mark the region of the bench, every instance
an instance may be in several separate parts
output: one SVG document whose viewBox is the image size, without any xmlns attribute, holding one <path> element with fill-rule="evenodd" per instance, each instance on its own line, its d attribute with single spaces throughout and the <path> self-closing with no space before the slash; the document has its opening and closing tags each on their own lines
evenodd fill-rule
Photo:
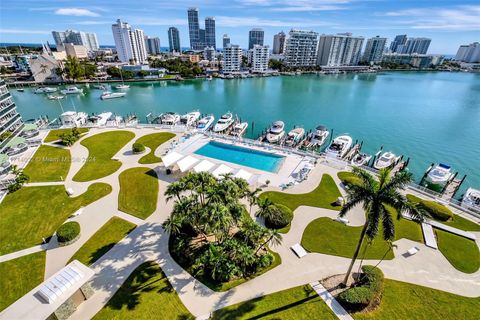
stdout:
<svg viewBox="0 0 480 320">
<path fill-rule="evenodd" d="M 301 258 L 306 255 L 307 255 L 307 253 L 303 247 L 299 244 L 298 243 L 291 246 L 291 250 L 300 258 Z"/>
</svg>

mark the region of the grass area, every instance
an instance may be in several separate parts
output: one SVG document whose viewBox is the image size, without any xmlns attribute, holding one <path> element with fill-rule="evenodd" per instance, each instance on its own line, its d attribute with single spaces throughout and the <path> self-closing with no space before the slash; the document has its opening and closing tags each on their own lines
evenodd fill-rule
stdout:
<svg viewBox="0 0 480 320">
<path fill-rule="evenodd" d="M 361 183 L 361 179 L 357 177 L 354 173 L 347 171 L 342 171 L 337 173 L 337 177 L 345 184 L 354 183 L 360 184 Z"/>
<path fill-rule="evenodd" d="M 308 284 L 275 293 L 223 308 L 214 312 L 212 319 L 217 320 L 244 319 L 284 319 L 299 320 L 303 319 L 308 320 L 312 319 L 333 320 L 337 318 L 329 308 Z"/>
<path fill-rule="evenodd" d="M 65 133 L 71 132 L 72 129 L 70 128 L 66 129 L 62 129 L 50 130 L 47 136 L 45 137 L 44 142 L 46 143 L 56 141 L 60 139 L 60 135 L 64 134 Z M 87 128 L 78 128 L 78 130 L 81 134 L 86 133 L 90 130 Z"/>
<path fill-rule="evenodd" d="M 329 174 L 324 174 L 319 185 L 310 193 L 298 194 L 292 194 L 274 191 L 266 192 L 259 196 L 263 198 L 268 197 L 273 203 L 282 204 L 288 207 L 293 211 L 302 205 L 336 210 L 340 210 L 341 207 L 333 204 L 341 195 L 333 178 Z"/>
<path fill-rule="evenodd" d="M 139 161 L 139 163 L 144 164 L 148 164 L 161 162 L 161 158 L 154 155 L 155 150 L 162 144 L 176 136 L 175 134 L 168 132 L 161 132 L 159 133 L 155 133 L 146 135 L 139 138 L 136 142 L 141 144 L 149 148 L 150 148 L 150 153 L 142 157 Z"/>
<path fill-rule="evenodd" d="M 7 195 L 0 205 L 0 255 L 28 248 L 42 243 L 42 238 L 47 238 L 51 236 L 62 223 L 73 213 L 81 207 L 89 204 L 105 196 L 111 192 L 111 186 L 104 183 L 95 183 L 90 185 L 87 191 L 79 196 L 70 198 L 67 194 L 64 185 L 33 187 L 25 187 L 13 193 Z"/>
<path fill-rule="evenodd" d="M 74 254 L 70 261 L 77 260 L 88 266 L 92 264 L 107 252 L 117 243 L 129 234 L 137 225 L 117 217 L 113 217 L 104 225 Z"/>
<path fill-rule="evenodd" d="M 480 253 L 477 245 L 475 241 L 462 237 L 453 234 L 439 229 L 435 229 L 439 249 L 449 262 L 458 270 L 467 273 L 474 273 L 480 268 Z"/>
<path fill-rule="evenodd" d="M 179 298 L 158 264 L 153 262 L 147 262 L 139 266 L 128 278 L 125 282 L 103 308 L 97 313 L 93 319 L 136 319 L 194 319 Z"/>
<path fill-rule="evenodd" d="M 425 287 L 398 281 L 386 279 L 381 303 L 379 307 L 374 311 L 363 314 L 360 313 L 352 315 L 355 320 L 367 320 L 371 319 L 380 320 L 397 320 L 410 319 L 415 320 L 448 319 L 478 320 L 480 307 L 480 297 L 474 298 L 465 297 Z"/>
<path fill-rule="evenodd" d="M 113 173 L 119 169 L 121 165 L 121 162 L 110 159 L 136 135 L 129 131 L 117 131 L 106 132 L 94 135 L 81 141 L 81 144 L 87 148 L 90 155 L 82 167 L 73 178 L 74 181 L 83 182 L 99 179 L 107 176 Z"/>
<path fill-rule="evenodd" d="M 38 285 L 44 280 L 46 253 L 42 251 L 4 262 L 0 263 L 0 312 Z"/>
<path fill-rule="evenodd" d="M 131 214 L 144 220 L 156 210 L 159 188 L 158 179 L 155 171 L 149 168 L 132 168 L 122 172 L 119 176 L 120 186 L 118 209 L 121 211 Z"/>
<path fill-rule="evenodd" d="M 32 158 L 24 169 L 24 173 L 28 175 L 30 179 L 29 182 L 48 182 L 63 181 L 66 177 L 69 171 L 71 163 L 71 159 L 70 150 L 46 145 L 41 145 L 37 150 Z"/>
</svg>

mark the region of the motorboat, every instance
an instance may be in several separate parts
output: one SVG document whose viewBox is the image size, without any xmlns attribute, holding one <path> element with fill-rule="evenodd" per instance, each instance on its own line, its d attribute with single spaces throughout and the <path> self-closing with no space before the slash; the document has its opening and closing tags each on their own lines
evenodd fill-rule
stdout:
<svg viewBox="0 0 480 320">
<path fill-rule="evenodd" d="M 352 139 L 350 136 L 346 135 L 336 137 L 329 146 L 326 151 L 327 156 L 332 157 L 342 158 L 348 152 L 352 145 Z"/>
<path fill-rule="evenodd" d="M 130 87 L 130 85 L 121 84 L 121 85 L 114 86 L 116 87 L 114 88 L 121 90 L 125 89 L 129 89 Z"/>
<path fill-rule="evenodd" d="M 227 113 L 223 115 L 222 115 L 213 128 L 213 131 L 216 132 L 223 132 L 230 128 L 234 123 L 234 119 L 232 113 Z"/>
<path fill-rule="evenodd" d="M 275 121 L 269 129 L 268 134 L 267 132 L 266 138 L 269 143 L 279 143 L 283 138 L 285 134 L 285 133 L 284 129 L 285 125 L 283 121 Z"/>
<path fill-rule="evenodd" d="M 180 119 L 180 123 L 183 125 L 187 126 L 191 126 L 195 125 L 200 117 L 200 112 L 198 111 L 194 111 L 190 112 L 181 116 Z"/>
<path fill-rule="evenodd" d="M 352 158 L 351 163 L 351 165 L 355 166 L 359 166 L 368 165 L 369 162 L 372 157 L 372 156 L 365 153 L 358 153 Z"/>
<path fill-rule="evenodd" d="M 53 93 L 55 92 L 59 89 L 55 88 L 49 87 L 41 87 L 36 89 L 35 88 L 34 93 L 37 94 Z"/>
<path fill-rule="evenodd" d="M 440 191 L 448 182 L 452 178 L 454 174 L 451 170 L 451 166 L 441 163 L 429 170 L 425 178 L 425 181 L 427 188 L 432 189 L 436 191 Z"/>
<path fill-rule="evenodd" d="M 98 84 L 93 86 L 96 90 L 97 89 L 105 91 L 107 89 L 105 85 Z"/>
<path fill-rule="evenodd" d="M 138 123 L 138 119 L 136 115 L 135 114 L 131 114 L 131 115 L 126 116 L 124 120 L 125 124 L 125 125 L 130 126 L 139 124 Z"/>
<path fill-rule="evenodd" d="M 88 122 L 95 126 L 101 126 L 106 125 L 108 119 L 112 116 L 112 112 L 104 112 L 97 115 L 93 115 L 89 117 L 88 118 Z"/>
<path fill-rule="evenodd" d="M 232 136 L 241 137 L 244 135 L 248 126 L 248 122 L 239 122 L 235 124 L 231 132 L 230 133 Z"/>
<path fill-rule="evenodd" d="M 86 124 L 88 117 L 88 115 L 84 112 L 69 111 L 62 113 L 60 116 L 60 121 L 62 125 L 62 126 L 69 127 L 78 127 Z"/>
<path fill-rule="evenodd" d="M 374 168 L 379 170 L 381 169 L 388 168 L 394 165 L 398 159 L 396 155 L 391 152 L 384 152 L 381 156 L 376 159 L 374 164 Z"/>
<path fill-rule="evenodd" d="M 63 95 L 49 95 L 46 97 L 50 100 L 60 100 L 66 97 Z"/>
<path fill-rule="evenodd" d="M 316 148 L 322 146 L 325 142 L 329 136 L 330 132 L 329 133 L 328 128 L 322 125 L 320 125 L 316 127 L 315 131 L 311 133 L 305 142 L 305 147 Z"/>
<path fill-rule="evenodd" d="M 123 118 L 114 114 L 113 114 L 107 119 L 106 124 L 108 126 L 116 126 L 123 122 Z"/>
<path fill-rule="evenodd" d="M 471 188 L 468 188 L 464 195 L 462 199 L 462 206 L 467 207 L 473 208 L 477 210 L 480 210 L 480 190 L 476 189 L 469 187 Z"/>
<path fill-rule="evenodd" d="M 83 89 L 79 89 L 78 87 L 74 86 L 69 86 L 62 90 L 61 89 L 61 93 L 64 94 L 78 94 L 83 93 Z"/>
<path fill-rule="evenodd" d="M 291 147 L 293 147 L 301 143 L 304 138 L 305 134 L 305 129 L 300 127 L 299 127 L 291 130 L 287 135 L 287 137 L 285 141 L 285 145 Z"/>
<path fill-rule="evenodd" d="M 203 132 L 207 131 L 211 128 L 213 124 L 215 119 L 213 115 L 209 115 L 199 120 L 197 125 L 196 128 L 199 131 Z"/>
<path fill-rule="evenodd" d="M 172 112 L 167 112 L 163 114 L 162 114 L 160 118 L 161 124 L 166 125 L 173 125 L 177 124 L 180 120 L 180 115 L 176 113 Z"/>
<path fill-rule="evenodd" d="M 103 100 L 110 99 L 121 98 L 125 96 L 127 94 L 124 92 L 114 92 L 114 93 L 107 91 L 104 91 L 100 97 Z"/>
</svg>

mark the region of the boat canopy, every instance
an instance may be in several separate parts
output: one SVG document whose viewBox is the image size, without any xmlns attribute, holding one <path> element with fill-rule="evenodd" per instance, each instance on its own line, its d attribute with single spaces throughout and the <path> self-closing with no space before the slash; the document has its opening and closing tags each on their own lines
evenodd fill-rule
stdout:
<svg viewBox="0 0 480 320">
<path fill-rule="evenodd" d="M 322 125 L 320 125 L 316 127 L 316 130 L 321 131 L 326 131 L 327 129 L 328 128 Z"/>
<path fill-rule="evenodd" d="M 445 169 L 449 169 L 452 168 L 448 165 L 440 163 L 439 166 L 440 167 Z"/>
</svg>

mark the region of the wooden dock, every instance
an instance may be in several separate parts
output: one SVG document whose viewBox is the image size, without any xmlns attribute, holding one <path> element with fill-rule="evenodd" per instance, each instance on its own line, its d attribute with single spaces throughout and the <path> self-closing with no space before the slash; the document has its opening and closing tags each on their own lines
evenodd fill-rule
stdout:
<svg viewBox="0 0 480 320">
<path fill-rule="evenodd" d="M 354 158 L 354 157 L 360 150 L 362 145 L 359 143 L 357 143 L 347 152 L 343 158 L 343 160 L 350 161 Z"/>
<path fill-rule="evenodd" d="M 457 191 L 460 187 L 463 181 L 463 179 L 453 178 L 446 186 L 442 194 L 442 199 L 451 200 L 449 199 L 453 198 Z"/>
</svg>

